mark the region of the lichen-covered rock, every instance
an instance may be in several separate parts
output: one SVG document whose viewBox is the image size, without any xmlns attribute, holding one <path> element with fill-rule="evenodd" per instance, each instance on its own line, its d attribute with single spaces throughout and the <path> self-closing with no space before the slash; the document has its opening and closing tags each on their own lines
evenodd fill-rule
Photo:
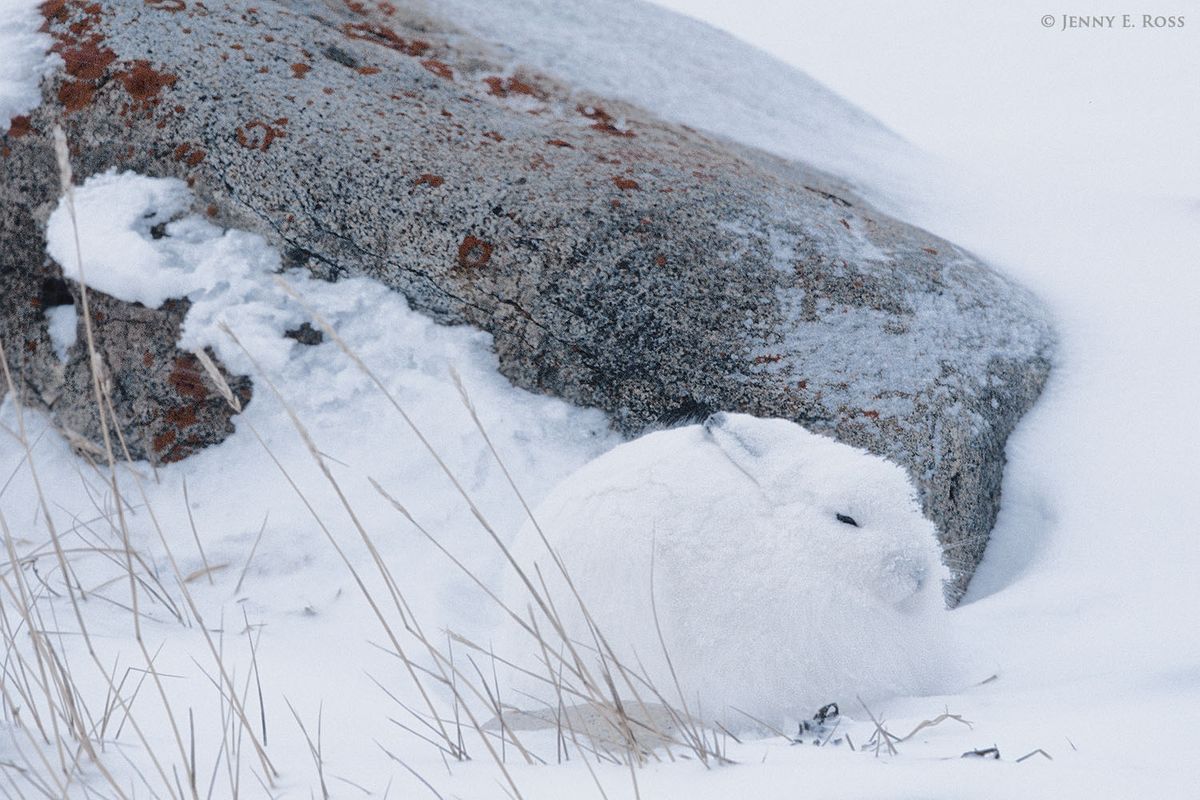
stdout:
<svg viewBox="0 0 1200 800">
<path fill-rule="evenodd" d="M 43 267 L 39 231 L 56 193 L 48 131 L 61 121 L 73 145 L 76 171 L 84 176 L 112 167 L 186 178 L 215 220 L 262 233 L 278 245 L 290 265 L 304 264 L 321 276 L 370 275 L 405 293 L 416 307 L 447 322 L 468 322 L 492 332 L 503 372 L 519 386 L 608 410 L 616 427 L 629 434 L 722 409 L 785 417 L 896 460 L 909 469 L 956 572 L 952 598 L 966 587 L 997 513 L 1005 439 L 1044 384 L 1051 334 L 1041 308 L 1030 296 L 952 244 L 881 214 L 830 176 L 661 121 L 650 114 L 510 67 L 521 55 L 477 41 L 444 22 L 383 2 L 224 3 L 52 0 L 43 8 L 66 67 L 44 85 L 45 104 L 3 139 L 4 324 L 35 341 L 43 335 L 37 316 L 19 312 Z M 54 381 L 43 357 L 23 364 L 21 374 L 37 395 Z M 155 419 L 153 392 L 146 412 L 129 418 Z"/>
</svg>

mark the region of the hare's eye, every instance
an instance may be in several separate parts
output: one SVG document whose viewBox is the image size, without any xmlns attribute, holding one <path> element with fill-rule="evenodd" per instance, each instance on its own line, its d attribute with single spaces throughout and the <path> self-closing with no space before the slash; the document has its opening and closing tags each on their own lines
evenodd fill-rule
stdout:
<svg viewBox="0 0 1200 800">
<path fill-rule="evenodd" d="M 839 522 L 856 527 L 860 527 L 859 526 L 855 519 L 845 514 L 837 513 L 836 518 Z"/>
</svg>

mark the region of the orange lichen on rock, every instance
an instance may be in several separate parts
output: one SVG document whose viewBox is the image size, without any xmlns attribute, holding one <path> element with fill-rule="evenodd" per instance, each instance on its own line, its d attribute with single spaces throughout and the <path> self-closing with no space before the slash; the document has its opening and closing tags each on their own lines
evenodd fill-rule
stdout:
<svg viewBox="0 0 1200 800">
<path fill-rule="evenodd" d="M 198 400 L 208 399 L 209 393 L 203 382 L 201 369 L 198 359 L 193 355 L 187 354 L 176 357 L 172 371 L 168 377 L 168 381 L 178 394 Z"/>
<path fill-rule="evenodd" d="M 158 102 L 158 95 L 163 89 L 174 85 L 178 80 L 176 75 L 154 69 L 147 60 L 134 60 L 128 68 L 117 75 L 125 89 L 137 102 L 148 105 Z"/>
<path fill-rule="evenodd" d="M 85 40 L 69 41 L 61 39 L 51 47 L 52 52 L 58 53 L 63 60 L 65 72 L 72 77 L 81 80 L 98 80 L 104 76 L 107 69 L 117 58 L 116 53 L 109 48 L 101 46 L 102 38 L 97 35 Z"/>
<path fill-rule="evenodd" d="M 457 262 L 460 267 L 466 269 L 475 269 L 484 267 L 490 260 L 493 250 L 493 245 L 472 235 L 467 235 L 458 247 Z"/>
<path fill-rule="evenodd" d="M 197 423 L 198 417 L 194 406 L 184 406 L 171 409 L 165 415 L 166 420 L 172 424 L 180 428 L 189 427 Z"/>
<path fill-rule="evenodd" d="M 363 66 L 356 69 L 359 74 L 368 76 L 377 74 L 381 72 L 381 68 L 374 66 Z"/>
<path fill-rule="evenodd" d="M 414 185 L 427 185 L 434 188 L 439 187 L 444 184 L 444 179 L 439 175 L 428 173 L 424 173 L 414 181 Z"/>
<path fill-rule="evenodd" d="M 42 27 L 42 32 L 47 32 L 50 22 L 65 22 L 68 17 L 68 12 L 66 0 L 47 0 L 39 5 L 39 10 L 46 21 Z"/>
<path fill-rule="evenodd" d="M 28 134 L 31 130 L 31 121 L 29 116 L 25 115 L 21 115 L 12 118 L 10 126 L 7 135 L 10 138 L 19 138 Z"/>
<path fill-rule="evenodd" d="M 199 164 L 206 156 L 206 151 L 197 146 L 188 143 L 184 143 L 175 148 L 173 155 L 176 160 L 185 162 L 187 166 L 193 167 Z"/>
<path fill-rule="evenodd" d="M 614 117 L 601 108 L 590 106 L 579 105 L 576 110 L 585 117 L 593 121 L 591 128 L 607 134 L 625 137 L 631 137 L 635 135 L 633 131 L 618 126 Z"/>
<path fill-rule="evenodd" d="M 287 118 L 280 118 L 269 124 L 261 120 L 253 120 L 237 128 L 235 132 L 238 143 L 245 148 L 266 152 L 276 138 L 285 137 L 286 133 L 282 128 L 287 125 Z"/>
<path fill-rule="evenodd" d="M 616 187 L 624 191 L 633 190 L 640 190 L 640 185 L 635 180 L 619 176 L 613 176 L 612 181 Z"/>
<path fill-rule="evenodd" d="M 301 62 L 291 64 L 291 68 L 294 78 L 303 79 L 312 68 L 309 64 Z"/>
<path fill-rule="evenodd" d="M 425 69 L 438 76 L 445 79 L 452 80 L 454 76 L 452 69 L 448 64 L 437 59 L 431 58 L 420 62 Z"/>
<path fill-rule="evenodd" d="M 77 0 L 52 0 L 42 4 L 40 10 L 45 19 L 42 32 L 51 32 L 51 25 L 66 26 L 52 31 L 55 40 L 50 49 L 62 58 L 67 79 L 58 91 L 58 97 L 67 112 L 80 110 L 92 102 L 99 80 L 104 78 L 117 56 L 110 48 L 103 46 L 104 37 L 93 29 L 102 17 L 102 8 L 98 3 L 86 4 Z"/>
<path fill-rule="evenodd" d="M 175 443 L 178 434 L 173 430 L 169 429 L 160 433 L 153 438 L 152 447 L 156 452 L 160 453 Z"/>
<path fill-rule="evenodd" d="M 368 23 L 346 23 L 342 28 L 343 33 L 350 38 L 366 41 L 383 46 L 413 57 L 421 56 L 430 49 L 429 43 L 418 39 L 409 40 L 399 36 L 391 29 L 383 25 Z"/>
<path fill-rule="evenodd" d="M 70 81 L 61 85 L 56 95 L 67 112 L 78 111 L 90 104 L 94 96 L 95 88 L 90 82 Z"/>
<path fill-rule="evenodd" d="M 547 95 L 544 91 L 533 85 L 514 76 L 506 78 L 498 76 L 489 76 L 482 80 L 488 87 L 488 94 L 498 97 L 505 98 L 513 94 L 519 94 L 529 96 L 541 100 L 545 100 Z"/>
</svg>

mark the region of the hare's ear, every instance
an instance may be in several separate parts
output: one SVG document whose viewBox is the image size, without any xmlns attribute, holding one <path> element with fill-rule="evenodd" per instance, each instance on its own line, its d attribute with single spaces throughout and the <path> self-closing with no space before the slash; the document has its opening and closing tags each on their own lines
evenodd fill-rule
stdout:
<svg viewBox="0 0 1200 800">
<path fill-rule="evenodd" d="M 805 442 L 803 429 L 786 420 L 763 420 L 748 414 L 728 414 L 723 412 L 708 417 L 704 424 L 704 431 L 724 456 L 770 498 L 778 503 L 788 503 L 796 495 L 799 474 L 798 465 L 803 456 Z"/>
<path fill-rule="evenodd" d="M 763 420 L 747 415 L 722 412 L 709 416 L 703 425 L 706 435 L 735 466 L 763 490 L 770 493 L 780 476 L 781 466 L 778 457 L 778 440 L 780 431 L 776 430 L 776 424 L 783 420 Z"/>
</svg>

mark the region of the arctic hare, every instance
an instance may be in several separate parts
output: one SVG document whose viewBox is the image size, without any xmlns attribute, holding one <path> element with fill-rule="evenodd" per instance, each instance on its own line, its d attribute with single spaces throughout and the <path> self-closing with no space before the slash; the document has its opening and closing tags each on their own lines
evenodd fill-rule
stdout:
<svg viewBox="0 0 1200 800">
<path fill-rule="evenodd" d="M 648 676 L 669 703 L 681 702 L 663 650 L 664 643 L 690 711 L 708 718 L 747 722 L 741 711 L 770 721 L 801 718 L 830 700 L 852 705 L 856 695 L 868 698 L 937 690 L 949 655 L 943 637 L 946 618 L 941 582 L 947 577 L 933 525 L 921 515 L 912 486 L 902 469 L 886 460 L 810 432 L 789 421 L 721 413 L 701 424 L 652 433 L 613 449 L 565 478 L 533 514 L 602 634 L 624 665 Z M 513 543 L 512 555 L 536 584 L 543 580 L 565 629 L 591 659 L 596 641 L 576 600 L 533 523 L 526 523 Z M 534 606 L 525 584 L 513 574 L 504 591 L 509 606 L 522 611 Z M 544 686 L 535 694 L 554 704 L 553 691 Z M 524 642 L 524 653 L 541 659 L 537 646 Z"/>
</svg>

